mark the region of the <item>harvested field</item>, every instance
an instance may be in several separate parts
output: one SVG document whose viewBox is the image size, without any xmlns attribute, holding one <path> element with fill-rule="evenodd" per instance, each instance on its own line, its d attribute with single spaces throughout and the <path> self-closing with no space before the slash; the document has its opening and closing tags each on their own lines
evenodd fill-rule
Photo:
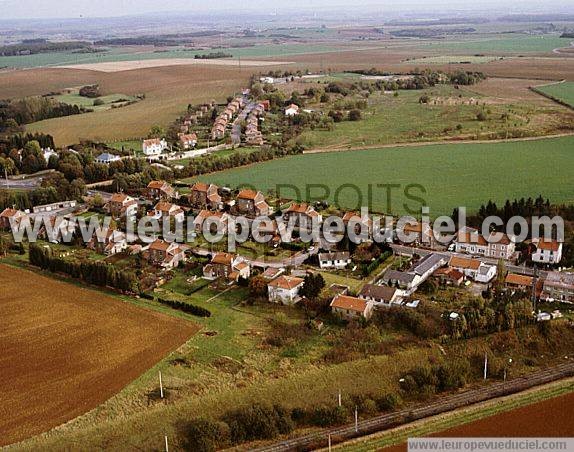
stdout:
<svg viewBox="0 0 574 452">
<path fill-rule="evenodd" d="M 108 73 L 141 69 L 171 66 L 194 65 L 225 66 L 239 66 L 238 60 L 232 59 L 208 59 L 173 58 L 169 59 L 142 60 L 132 61 L 105 62 L 60 66 L 64 68 L 104 72 Z M 241 66 L 248 67 L 262 67 L 267 66 L 293 64 L 289 62 L 263 61 L 249 60 L 241 60 Z"/>
<path fill-rule="evenodd" d="M 533 104 L 544 106 L 553 106 L 552 101 L 530 90 L 530 87 L 546 83 L 545 81 L 529 79 L 501 78 L 492 77 L 473 86 L 464 88 L 467 90 L 493 99 L 499 99 L 505 103 L 516 102 L 527 102 Z"/>
<path fill-rule="evenodd" d="M 0 315 L 2 326 L 0 337 L 4 352 L 0 358 L 2 373 L 0 380 L 0 404 L 6 414 L 0 420 L 0 445 L 6 445 L 45 431 L 88 411 L 108 399 L 159 361 L 168 353 L 183 344 L 197 329 L 195 324 L 139 308 L 93 291 L 80 288 L 23 270 L 1 265 L 0 270 Z"/>
<path fill-rule="evenodd" d="M 103 94 L 123 93 L 127 95 L 145 94 L 146 98 L 138 103 L 121 108 L 61 118 L 55 118 L 28 125 L 27 130 L 53 134 L 57 145 L 65 145 L 75 143 L 82 139 L 88 139 L 105 142 L 136 138 L 146 136 L 151 126 L 155 124 L 166 126 L 182 114 L 189 103 L 199 103 L 213 100 L 224 102 L 226 97 L 246 86 L 252 70 L 239 71 L 237 67 L 215 66 L 188 65 L 159 67 L 110 73 L 67 69 L 58 69 L 62 72 L 84 73 L 92 83 L 99 83 Z M 82 85 L 81 81 L 74 86 Z"/>
</svg>

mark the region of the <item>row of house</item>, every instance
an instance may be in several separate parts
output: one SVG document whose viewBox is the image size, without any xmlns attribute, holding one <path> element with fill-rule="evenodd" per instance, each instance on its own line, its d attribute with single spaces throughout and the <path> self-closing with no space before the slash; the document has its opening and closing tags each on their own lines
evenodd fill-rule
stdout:
<svg viewBox="0 0 574 452">
<path fill-rule="evenodd" d="M 246 143 L 250 145 L 263 145 L 264 141 L 262 133 L 259 129 L 259 123 L 260 117 L 265 110 L 265 104 L 260 103 L 251 111 L 246 120 L 246 124 L 245 135 Z"/>
<path fill-rule="evenodd" d="M 238 112 L 244 105 L 244 101 L 242 97 L 237 97 L 231 101 L 220 115 L 216 119 L 212 128 L 212 140 L 222 139 L 225 135 L 225 133 L 227 126 L 231 120 Z"/>
</svg>

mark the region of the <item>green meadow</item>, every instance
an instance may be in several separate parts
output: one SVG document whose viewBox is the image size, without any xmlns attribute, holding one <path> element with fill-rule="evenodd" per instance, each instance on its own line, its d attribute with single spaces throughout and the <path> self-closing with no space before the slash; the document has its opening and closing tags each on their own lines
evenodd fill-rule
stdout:
<svg viewBox="0 0 574 452">
<path fill-rule="evenodd" d="M 306 200 L 326 194 L 327 199 L 345 208 L 354 208 L 369 205 L 373 211 L 400 214 L 419 209 L 422 203 L 411 198 L 422 198 L 429 207 L 431 216 L 450 214 L 455 207 L 464 206 L 472 213 L 490 199 L 500 203 L 508 199 L 542 195 L 554 202 L 574 203 L 574 137 L 486 144 L 472 144 L 466 143 L 411 146 L 300 155 L 202 176 L 204 180 L 227 186 L 251 185 L 263 191 L 274 190 L 281 184 L 289 185 L 293 188 L 281 188 L 281 196 Z M 306 194 L 306 184 L 322 184 L 311 188 Z M 393 184 L 393 188 L 380 187 L 379 184 Z M 390 204 L 386 195 L 390 191 Z"/>
<path fill-rule="evenodd" d="M 537 87 L 537 91 L 539 91 L 549 96 L 559 100 L 569 105 L 574 109 L 574 82 L 563 82 L 565 83 L 554 84 L 545 86 Z"/>
</svg>

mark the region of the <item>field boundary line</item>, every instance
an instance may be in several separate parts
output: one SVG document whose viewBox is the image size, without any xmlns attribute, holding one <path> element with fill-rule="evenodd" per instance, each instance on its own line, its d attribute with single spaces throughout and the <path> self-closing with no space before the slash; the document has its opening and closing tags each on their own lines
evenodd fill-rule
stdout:
<svg viewBox="0 0 574 452">
<path fill-rule="evenodd" d="M 415 142 L 411 142 L 388 144 L 382 144 L 355 147 L 327 148 L 328 149 L 322 148 L 304 150 L 302 154 L 315 154 L 337 152 L 358 151 L 374 149 L 411 147 L 441 145 L 474 144 L 490 144 L 520 142 L 539 141 L 574 136 L 574 131 L 558 134 L 507 139 L 481 140 L 446 140 Z"/>
</svg>

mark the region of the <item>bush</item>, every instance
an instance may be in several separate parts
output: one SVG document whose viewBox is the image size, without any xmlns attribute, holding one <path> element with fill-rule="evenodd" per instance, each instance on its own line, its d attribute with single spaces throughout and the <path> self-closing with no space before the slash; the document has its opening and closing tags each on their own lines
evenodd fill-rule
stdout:
<svg viewBox="0 0 574 452">
<path fill-rule="evenodd" d="M 420 96 L 419 101 L 420 104 L 428 104 L 430 102 L 430 98 L 427 94 Z"/>
<path fill-rule="evenodd" d="M 98 98 L 93 101 L 93 106 L 99 106 L 104 105 L 104 101 L 101 99 Z"/>
<path fill-rule="evenodd" d="M 361 111 L 357 109 L 354 109 L 349 112 L 349 120 L 352 121 L 358 121 L 361 119 L 362 115 L 361 116 Z"/>
<path fill-rule="evenodd" d="M 285 434 L 290 433 L 293 429 L 294 425 L 289 413 L 283 408 L 276 405 L 271 407 L 266 405 L 256 404 L 252 406 L 239 408 L 229 412 L 224 415 L 223 420 L 229 425 L 231 441 L 236 444 L 248 441 L 274 438 L 280 434 Z"/>
<path fill-rule="evenodd" d="M 487 117 L 485 113 L 483 112 L 479 112 L 476 116 L 477 120 L 480 121 L 486 121 L 487 119 Z"/>
<path fill-rule="evenodd" d="M 402 404 L 402 400 L 399 395 L 393 393 L 389 393 L 377 399 L 376 400 L 377 407 L 379 411 L 393 411 L 399 408 Z"/>
<path fill-rule="evenodd" d="M 348 412 L 344 407 L 334 406 L 330 407 L 324 406 L 322 407 L 318 407 L 314 409 L 309 419 L 311 424 L 321 427 L 326 427 L 330 426 L 339 425 L 345 423 L 348 417 Z"/>
<path fill-rule="evenodd" d="M 174 309 L 190 314 L 200 317 L 211 317 L 211 312 L 208 310 L 202 307 L 175 300 L 169 300 L 158 298 L 157 301 L 162 304 L 169 306 Z"/>
<path fill-rule="evenodd" d="M 224 422 L 217 422 L 202 418 L 198 418 L 191 421 L 183 428 L 182 435 L 185 449 L 200 452 L 211 452 L 220 448 L 228 442 L 229 438 L 229 428 Z"/>
</svg>

